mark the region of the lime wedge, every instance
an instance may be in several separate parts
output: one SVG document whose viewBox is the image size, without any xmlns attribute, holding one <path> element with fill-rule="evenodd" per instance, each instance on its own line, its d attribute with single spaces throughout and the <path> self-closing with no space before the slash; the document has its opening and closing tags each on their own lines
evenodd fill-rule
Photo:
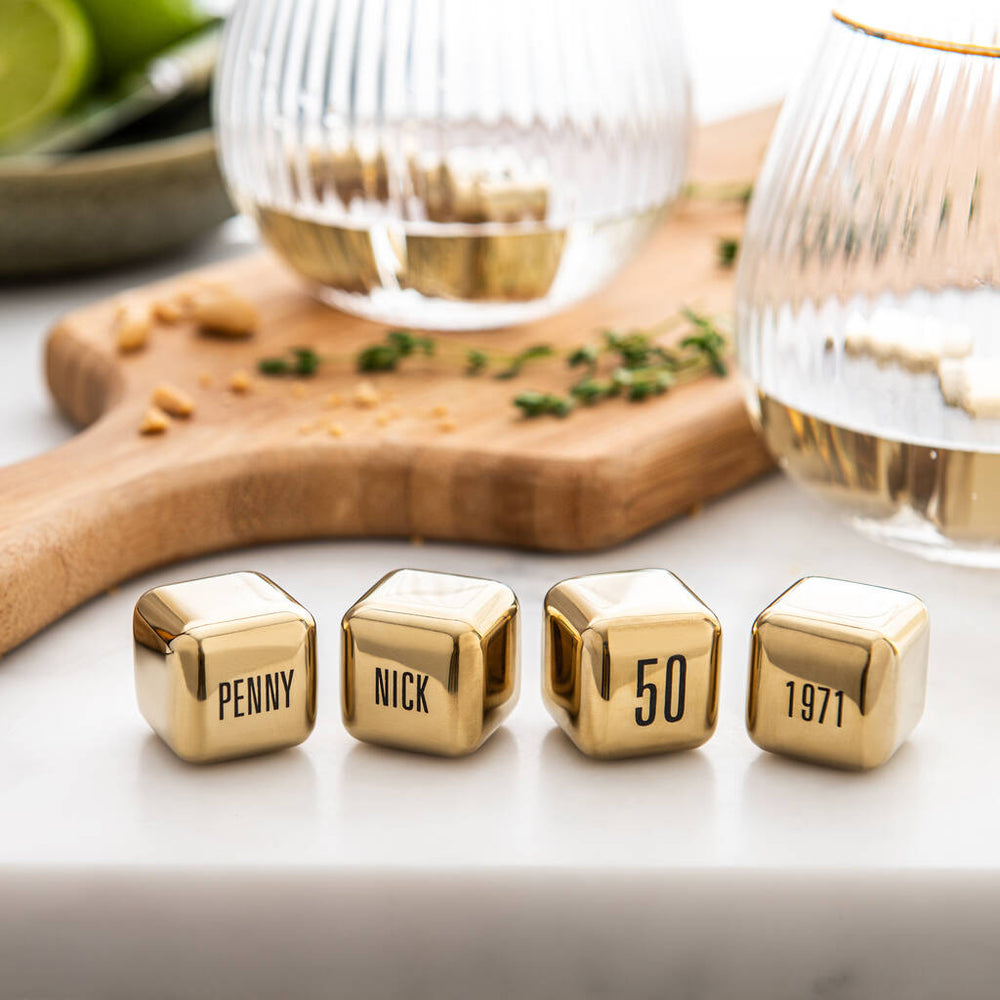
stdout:
<svg viewBox="0 0 1000 1000">
<path fill-rule="evenodd" d="M 85 91 L 93 79 L 96 64 L 94 39 L 87 20 L 75 0 L 0 0 L 0 144 L 28 132 L 63 111 Z"/>
<path fill-rule="evenodd" d="M 79 0 L 92 25 L 96 37 L 103 76 L 109 80 L 114 80 L 126 72 L 140 68 L 155 54 L 180 40 L 211 20 L 193 0 Z"/>
</svg>

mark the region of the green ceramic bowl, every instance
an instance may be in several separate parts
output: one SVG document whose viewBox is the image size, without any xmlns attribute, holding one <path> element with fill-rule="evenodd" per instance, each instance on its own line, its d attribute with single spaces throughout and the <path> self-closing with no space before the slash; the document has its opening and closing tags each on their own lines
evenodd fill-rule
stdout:
<svg viewBox="0 0 1000 1000">
<path fill-rule="evenodd" d="M 164 113 L 116 138 L 115 144 L 50 163 L 14 158 L 0 158 L 0 278 L 11 279 L 96 270 L 148 258 L 191 242 L 233 214 L 218 168 L 206 102 L 179 112 Z"/>
</svg>

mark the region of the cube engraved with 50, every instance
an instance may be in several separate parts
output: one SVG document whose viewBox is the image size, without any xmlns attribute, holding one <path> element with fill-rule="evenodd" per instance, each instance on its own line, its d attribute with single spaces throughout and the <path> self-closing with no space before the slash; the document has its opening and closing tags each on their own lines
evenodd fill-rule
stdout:
<svg viewBox="0 0 1000 1000">
<path fill-rule="evenodd" d="M 342 709 L 345 726 L 357 739 L 399 748 L 452 756 L 473 752 L 491 735 L 514 706 L 519 692 L 517 602 L 511 589 L 494 581 L 426 571 L 399 570 L 382 579 L 345 614 L 342 633 Z"/>
<path fill-rule="evenodd" d="M 928 614 L 922 602 L 911 594 L 880 587 L 823 578 L 807 578 L 794 585 L 761 613 L 753 627 L 747 709 L 747 728 L 752 740 L 764 750 L 850 769 L 872 768 L 887 761 L 911 732 L 923 711 L 928 651 Z"/>
<path fill-rule="evenodd" d="M 550 590 L 545 601 L 543 696 L 549 712 L 581 751 L 593 757 L 614 758 L 693 748 L 705 742 L 714 732 L 717 715 L 721 630 L 715 615 L 674 575 L 660 568 L 589 576 L 564 581 Z"/>
</svg>

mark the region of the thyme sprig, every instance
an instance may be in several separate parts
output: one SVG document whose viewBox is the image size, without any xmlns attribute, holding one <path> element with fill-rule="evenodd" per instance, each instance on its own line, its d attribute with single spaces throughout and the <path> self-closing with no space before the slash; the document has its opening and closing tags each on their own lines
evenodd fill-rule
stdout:
<svg viewBox="0 0 1000 1000">
<path fill-rule="evenodd" d="M 258 369 L 261 374 L 272 376 L 294 375 L 301 376 L 310 376 L 316 373 L 323 360 L 311 347 L 297 347 L 290 350 L 286 356 L 268 357 L 258 360 Z"/>
<path fill-rule="evenodd" d="M 740 243 L 739 239 L 732 237 L 722 237 L 718 240 L 717 247 L 717 259 L 719 266 L 728 269 L 733 267 L 736 261 L 740 247 Z"/>
<path fill-rule="evenodd" d="M 513 400 L 527 418 L 545 415 L 566 416 L 578 405 L 590 406 L 606 399 L 622 396 L 635 403 L 665 393 L 678 384 L 699 378 L 708 373 L 721 376 L 726 374 L 725 352 L 726 340 L 715 321 L 707 316 L 686 308 L 665 323 L 650 330 L 635 330 L 624 333 L 605 331 L 601 340 L 574 349 L 566 356 L 569 367 L 584 367 L 587 373 L 570 386 L 567 396 L 549 393 L 529 392 L 521 394 Z M 691 332 L 684 336 L 676 348 L 666 348 L 655 339 L 666 328 L 673 327 L 685 323 Z"/>
<path fill-rule="evenodd" d="M 565 394 L 530 390 L 514 396 L 513 403 L 525 417 L 553 416 L 566 417 L 579 405 L 589 406 L 620 395 L 635 403 L 666 392 L 676 385 L 710 374 L 725 376 L 727 341 L 715 319 L 686 307 L 654 327 L 624 331 L 606 330 L 598 340 L 567 350 L 562 358 L 570 369 L 584 369 Z M 366 373 L 393 371 L 410 358 L 421 357 L 452 364 L 471 377 L 487 375 L 503 380 L 516 379 L 531 364 L 559 356 L 553 345 L 533 344 L 515 353 L 468 346 L 403 330 L 392 330 L 380 341 L 365 347 L 352 357 L 356 370 Z M 313 376 L 324 363 L 335 361 L 308 347 L 298 347 L 281 356 L 261 358 L 258 363 L 259 373 L 269 376 Z M 678 329 L 685 333 L 674 347 L 660 343 L 662 335 Z"/>
</svg>

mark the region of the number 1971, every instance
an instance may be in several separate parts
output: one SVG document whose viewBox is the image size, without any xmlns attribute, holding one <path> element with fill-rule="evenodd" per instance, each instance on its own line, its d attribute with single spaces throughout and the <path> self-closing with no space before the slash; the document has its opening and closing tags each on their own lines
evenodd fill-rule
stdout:
<svg viewBox="0 0 1000 1000">
<path fill-rule="evenodd" d="M 839 729 L 842 725 L 844 692 L 840 690 L 833 691 L 830 687 L 808 683 L 801 683 L 798 700 L 796 696 L 796 681 L 790 681 L 785 684 L 788 689 L 788 717 L 793 718 L 797 714 L 806 722 L 814 721 L 820 724 L 825 722 L 832 695 L 836 705 L 836 725 Z"/>
</svg>

